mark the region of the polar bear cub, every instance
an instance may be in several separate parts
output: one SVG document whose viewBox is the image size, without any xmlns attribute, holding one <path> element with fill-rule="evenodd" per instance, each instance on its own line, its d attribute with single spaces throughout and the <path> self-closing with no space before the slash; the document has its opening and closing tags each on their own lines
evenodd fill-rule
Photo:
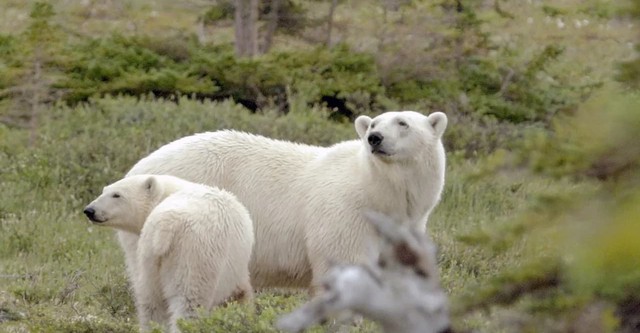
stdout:
<svg viewBox="0 0 640 333">
<path fill-rule="evenodd" d="M 111 227 L 130 234 L 139 235 L 138 242 L 125 250 L 129 275 L 133 288 L 141 330 L 147 330 L 151 321 L 168 325 L 172 332 L 178 332 L 177 319 L 194 315 L 197 307 L 208 309 L 232 298 L 249 300 L 253 294 L 249 276 L 249 262 L 254 241 L 253 226 L 247 209 L 229 192 L 166 175 L 138 175 L 125 178 L 105 187 L 101 195 L 85 208 L 84 212 L 94 224 Z"/>
</svg>

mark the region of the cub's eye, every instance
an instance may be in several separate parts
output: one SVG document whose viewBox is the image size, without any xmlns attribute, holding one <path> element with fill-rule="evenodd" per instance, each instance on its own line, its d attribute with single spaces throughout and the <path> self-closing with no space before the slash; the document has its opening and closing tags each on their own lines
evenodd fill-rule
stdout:
<svg viewBox="0 0 640 333">
<path fill-rule="evenodd" d="M 404 127 L 408 127 L 408 125 L 405 121 L 401 120 L 399 120 L 398 123 L 399 125 Z"/>
<path fill-rule="evenodd" d="M 112 198 L 119 198 L 122 196 L 120 194 L 116 193 L 112 195 Z"/>
<path fill-rule="evenodd" d="M 370 128 L 373 129 L 374 128 L 376 124 L 375 123 L 371 123 Z"/>
</svg>

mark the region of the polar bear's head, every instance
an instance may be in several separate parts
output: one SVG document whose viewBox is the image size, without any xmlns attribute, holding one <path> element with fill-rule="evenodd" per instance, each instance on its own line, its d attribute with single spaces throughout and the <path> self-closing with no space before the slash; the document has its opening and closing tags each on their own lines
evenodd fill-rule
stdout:
<svg viewBox="0 0 640 333">
<path fill-rule="evenodd" d="M 418 152 L 430 150 L 434 146 L 442 144 L 440 140 L 447 126 L 447 116 L 441 112 L 434 112 L 427 117 L 417 112 L 411 111 L 403 111 L 401 112 L 386 112 L 372 119 L 364 115 L 357 118 L 355 122 L 356 131 L 369 152 L 373 155 L 387 161 L 396 161 L 415 158 Z"/>
<path fill-rule="evenodd" d="M 125 178 L 105 187 L 101 195 L 84 208 L 84 213 L 93 224 L 107 226 L 136 233 L 139 233 L 144 223 L 150 212 L 155 206 L 163 192 L 162 185 L 158 180 L 159 176 L 145 175 L 138 175 Z"/>
</svg>

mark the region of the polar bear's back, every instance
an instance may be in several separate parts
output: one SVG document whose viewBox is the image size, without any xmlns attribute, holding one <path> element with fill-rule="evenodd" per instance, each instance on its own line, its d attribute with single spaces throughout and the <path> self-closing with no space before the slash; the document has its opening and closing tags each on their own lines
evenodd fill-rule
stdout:
<svg viewBox="0 0 640 333">
<path fill-rule="evenodd" d="M 140 237 L 140 249 L 144 262 L 154 262 L 160 259 L 163 278 L 171 280 L 164 285 L 181 285 L 179 281 L 208 281 L 207 285 L 201 288 L 211 288 L 216 296 L 213 301 L 218 302 L 230 296 L 239 282 L 249 277 L 248 267 L 254 240 L 253 226 L 248 211 L 232 194 L 226 191 L 195 184 L 195 186 L 173 193 L 153 209 L 146 221 Z"/>
<path fill-rule="evenodd" d="M 286 176 L 293 171 L 297 171 L 326 148 L 324 148 L 271 139 L 257 135 L 229 130 L 200 133 L 178 139 L 161 147 L 134 165 L 127 175 L 144 174 L 168 174 L 182 178 L 189 181 L 215 186 L 230 182 L 238 178 L 233 170 L 241 170 L 252 169 L 257 174 L 268 174 L 272 177 Z"/>
</svg>

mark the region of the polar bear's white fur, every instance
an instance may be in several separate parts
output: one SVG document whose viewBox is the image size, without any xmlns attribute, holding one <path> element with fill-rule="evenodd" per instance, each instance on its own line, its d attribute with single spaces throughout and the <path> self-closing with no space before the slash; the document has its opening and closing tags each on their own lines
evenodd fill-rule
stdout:
<svg viewBox="0 0 640 333">
<path fill-rule="evenodd" d="M 447 117 L 440 111 L 427 116 L 411 111 L 384 113 L 374 118 L 361 116 L 356 119 L 355 128 L 360 140 L 343 142 L 327 148 L 293 143 L 229 130 L 197 134 L 179 139 L 160 148 L 135 164 L 128 174 L 170 174 L 189 180 L 223 188 L 235 194 L 251 213 L 255 228 L 256 242 L 250 266 L 253 287 L 316 287 L 331 262 L 357 262 L 366 258 L 372 233 L 361 213 L 366 209 L 376 211 L 424 230 L 428 216 L 439 200 L 443 188 L 445 172 L 445 154 L 441 139 L 447 125 Z M 119 238 L 124 247 L 136 240 L 125 233 L 120 233 Z"/>
<path fill-rule="evenodd" d="M 209 309 L 231 298 L 251 299 L 253 291 L 250 284 L 249 265 L 254 238 L 252 222 L 246 208 L 229 192 L 203 185 L 196 184 L 168 175 L 138 175 L 125 178 L 105 187 L 101 195 L 86 207 L 84 212 L 94 224 L 112 227 L 140 239 L 133 246 L 124 248 L 127 259 L 128 270 L 133 288 L 141 329 L 146 330 L 150 321 L 169 325 L 172 332 L 177 332 L 177 319 L 194 315 L 197 307 Z"/>
</svg>

